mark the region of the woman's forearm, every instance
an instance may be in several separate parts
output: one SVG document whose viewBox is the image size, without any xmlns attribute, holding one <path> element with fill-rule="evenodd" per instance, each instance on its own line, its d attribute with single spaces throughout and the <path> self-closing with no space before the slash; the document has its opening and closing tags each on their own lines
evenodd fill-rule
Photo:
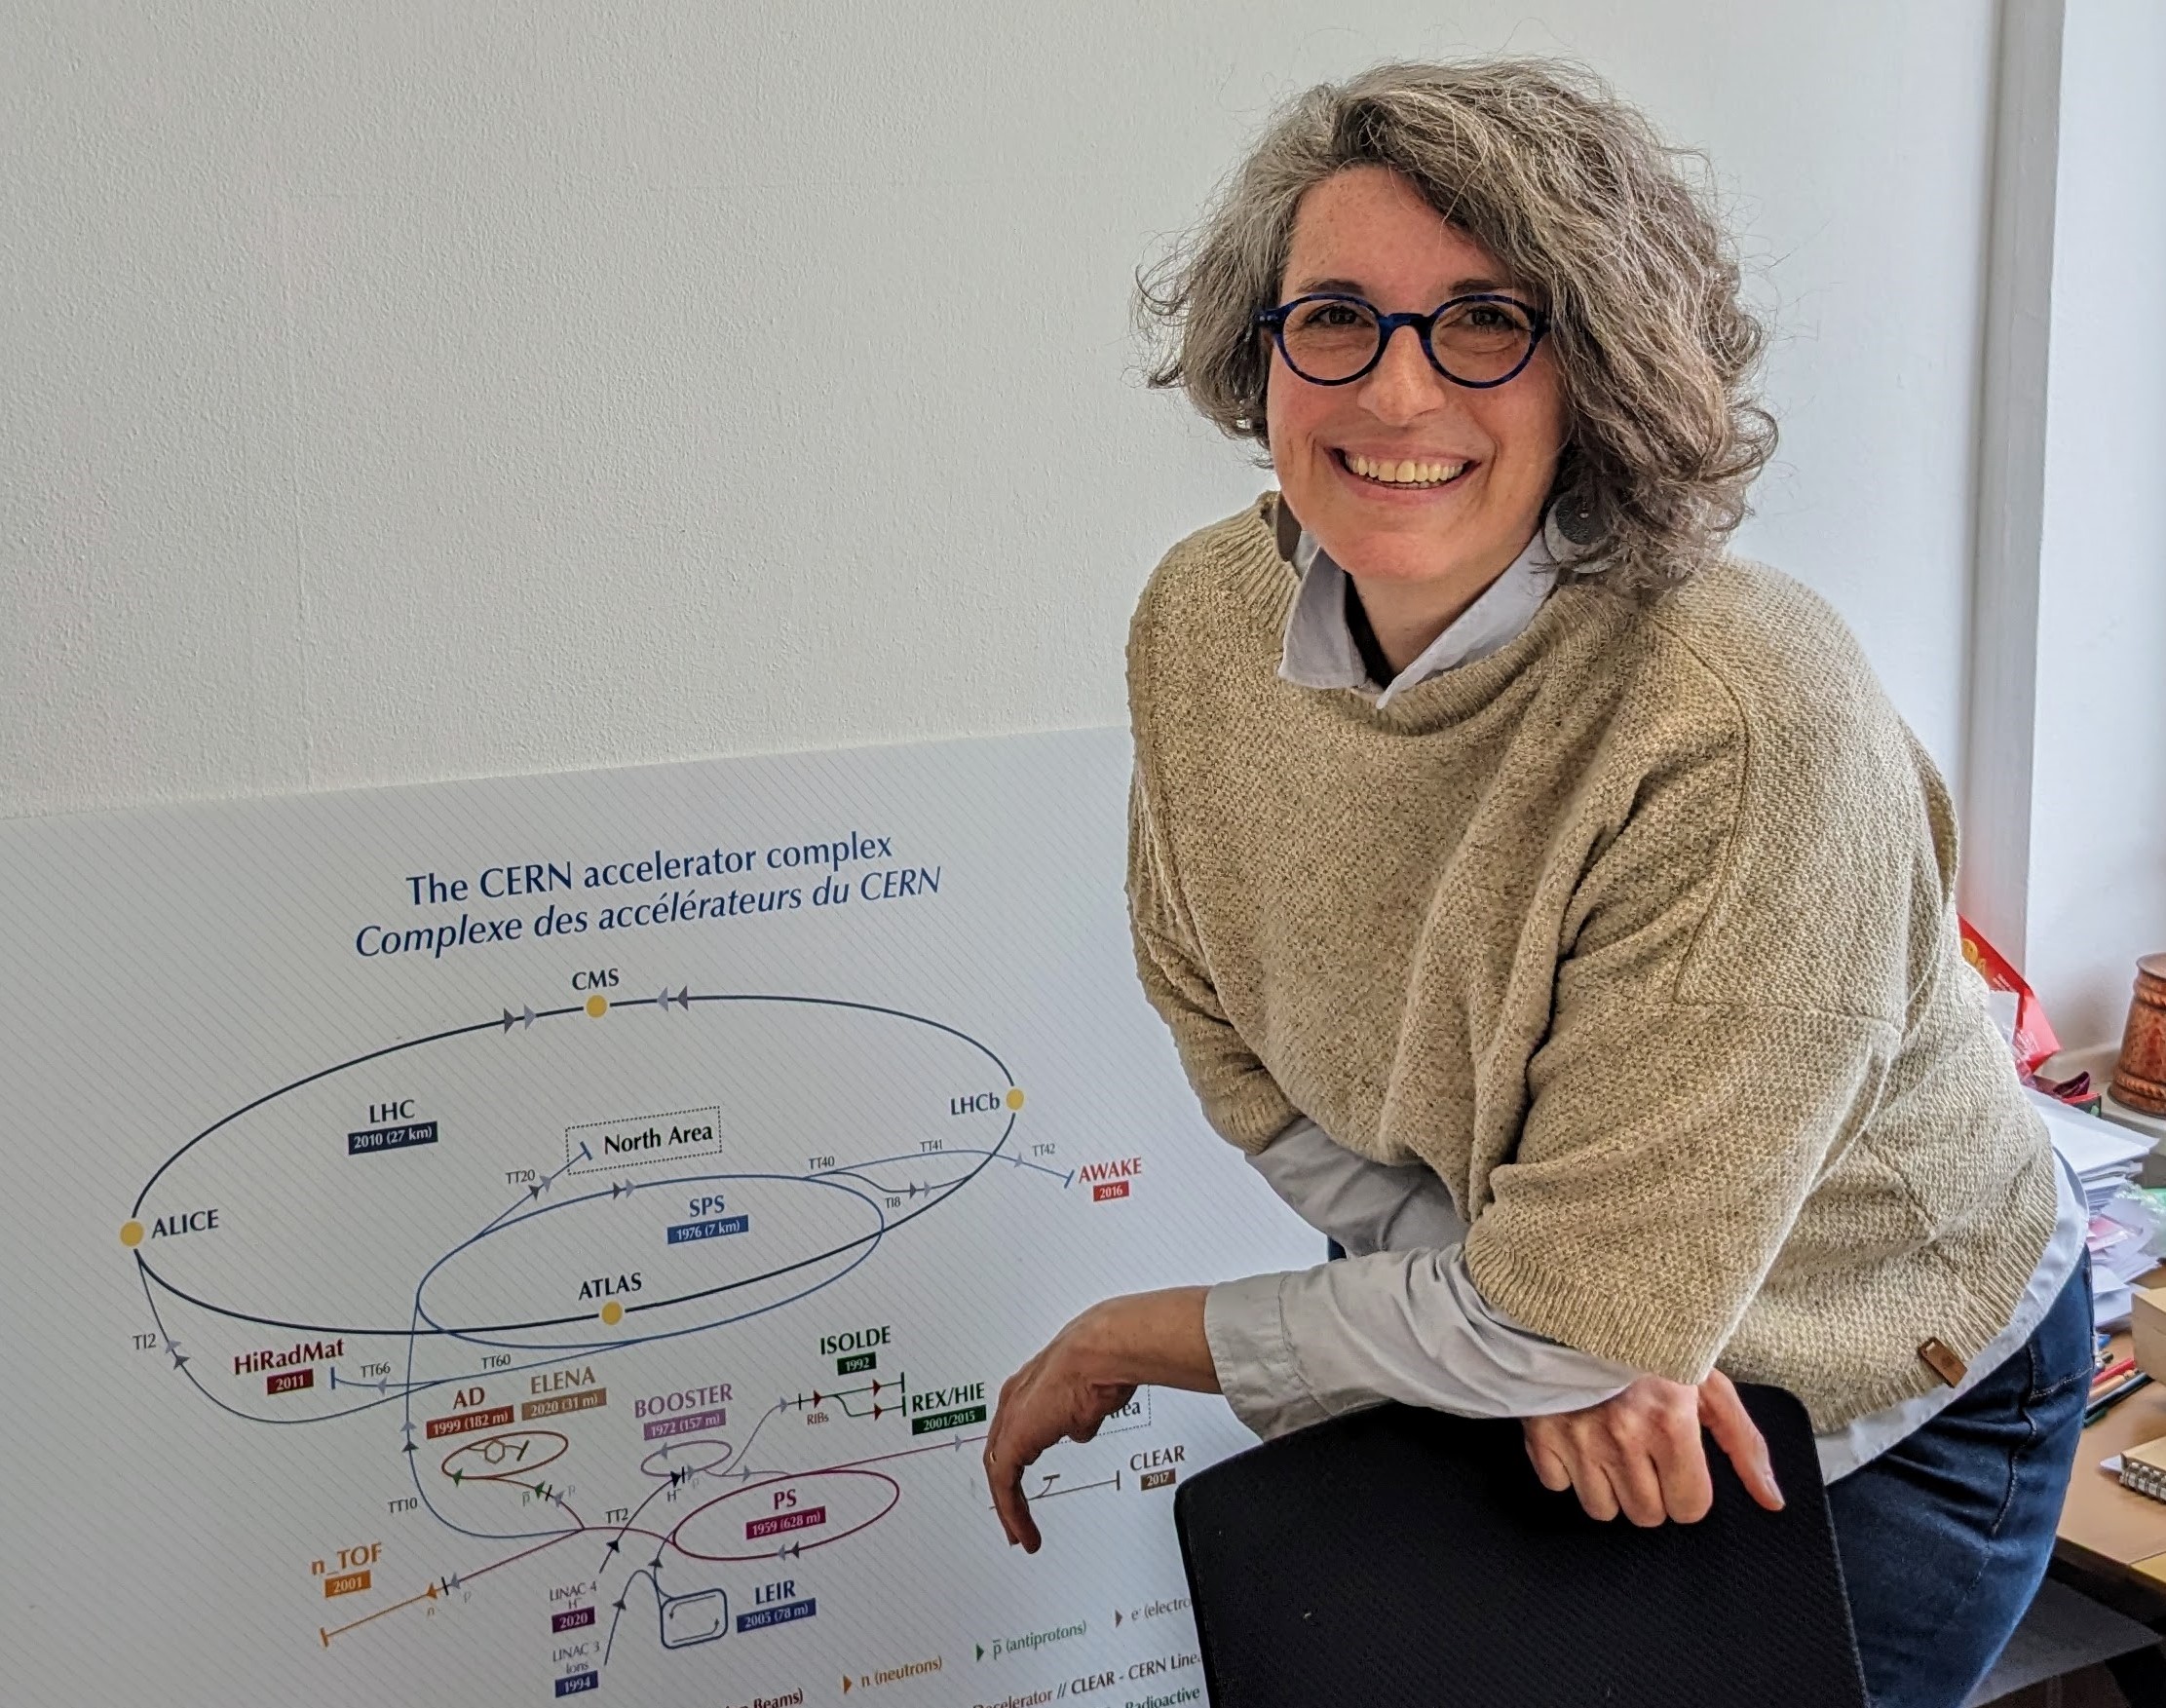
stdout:
<svg viewBox="0 0 2166 1708">
<path fill-rule="evenodd" d="M 1204 1330 L 1205 1286 L 1186 1286 L 1110 1299 L 1084 1312 L 1072 1327 L 1077 1337 L 1075 1352 L 1088 1380 L 1125 1385 L 1159 1385 L 1214 1393 L 1221 1387 Z"/>
</svg>

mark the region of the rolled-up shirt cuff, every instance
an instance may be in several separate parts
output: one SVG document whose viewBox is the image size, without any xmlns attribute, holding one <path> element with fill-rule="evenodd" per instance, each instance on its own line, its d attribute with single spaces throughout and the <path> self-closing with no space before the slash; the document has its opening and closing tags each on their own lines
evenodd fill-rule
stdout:
<svg viewBox="0 0 2166 1708">
<path fill-rule="evenodd" d="M 1207 1289 L 1204 1305 L 1204 1332 L 1223 1394 L 1237 1418 L 1258 1436 L 1268 1439 L 1326 1419 L 1331 1414 L 1309 1394 L 1285 1328 L 1281 1298 L 1283 1286 L 1296 1272 L 1261 1274 L 1216 1284 Z"/>
</svg>

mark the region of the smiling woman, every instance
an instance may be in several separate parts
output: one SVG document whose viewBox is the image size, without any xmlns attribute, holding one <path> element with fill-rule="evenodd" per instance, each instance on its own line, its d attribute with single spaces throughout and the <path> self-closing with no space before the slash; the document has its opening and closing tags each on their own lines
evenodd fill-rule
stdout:
<svg viewBox="0 0 2166 1708">
<path fill-rule="evenodd" d="M 1179 387 L 1224 432 L 1273 446 L 1272 350 L 1253 334 L 1256 311 L 1306 293 L 1344 291 L 1389 309 L 1427 310 L 1467 293 L 1521 295 L 1542 313 L 1542 351 L 1566 419 L 1551 496 L 1573 523 L 1567 565 L 1632 588 L 1669 585 L 1711 559 L 1744 513 L 1744 491 L 1774 447 L 1775 424 L 1748 388 L 1765 333 L 1738 298 L 1739 272 L 1729 237 L 1682 168 L 1696 157 L 1665 146 L 1643 116 L 1573 67 L 1528 59 L 1380 69 L 1299 96 L 1256 147 L 1210 216 L 1144 281 L 1138 308 L 1165 341 L 1152 383 Z M 1386 207 L 1422 224 L 1434 247 L 1402 257 L 1417 276 L 1386 281 L 1365 215 Z M 1387 303 L 1376 292 L 1404 283 L 1419 300 Z M 1334 265 L 1351 237 L 1353 264 Z"/>
<path fill-rule="evenodd" d="M 1273 123 L 1196 235 L 1143 289 L 1142 309 L 1168 340 L 1154 377 L 1268 452 L 1278 489 L 1173 547 L 1149 582 L 1132 624 L 1127 667 L 1136 748 L 1127 890 L 1137 967 L 1207 1117 L 1295 1209 L 1353 1254 L 1314 1270 L 1105 1301 L 1067 1326 L 1005 1386 L 984 1457 L 1010 1538 L 1037 1546 L 1020 1472 L 1061 1435 L 1086 1438 L 1144 1383 L 1215 1390 L 1267 1436 L 1387 1398 L 1522 1422 L 1534 1473 L 1600 1519 L 1696 1521 L 1713 1499 L 1703 1427 L 1766 1506 L 1783 1499 L 1730 1379 L 1789 1387 L 1812 1416 L 1869 1689 L 1878 1708 L 1959 1703 L 2001 1647 L 2043 1573 L 2090 1373 L 2081 1196 L 2058 1166 L 1960 953 L 1952 900 L 1956 834 L 1948 793 L 1836 614 L 1802 587 L 1724 551 L 1774 432 L 1748 384 L 1761 343 L 1724 230 L 1647 122 L 1580 72 L 1524 60 L 1391 65 L 1304 95 Z"/>
<path fill-rule="evenodd" d="M 1293 382 L 1266 388 L 1266 435 L 1286 501 L 1316 541 L 1362 588 L 1362 606 L 1386 657 L 1401 669 L 1519 555 L 1556 483 L 1568 420 L 1556 359 L 1537 341 L 1542 314 L 1508 294 L 1500 260 L 1439 214 L 1413 181 L 1383 166 L 1357 166 L 1336 172 L 1302 198 L 1281 285 L 1292 311 L 1266 311 Z M 1314 366 L 1335 357 L 1337 375 Z"/>
</svg>

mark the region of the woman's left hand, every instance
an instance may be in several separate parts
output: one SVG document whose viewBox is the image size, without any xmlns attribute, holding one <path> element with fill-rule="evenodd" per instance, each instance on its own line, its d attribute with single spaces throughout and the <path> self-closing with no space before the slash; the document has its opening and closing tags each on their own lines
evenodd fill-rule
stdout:
<svg viewBox="0 0 2166 1708">
<path fill-rule="evenodd" d="M 1701 1434 L 1703 1427 L 1726 1453 L 1747 1490 L 1765 1509 L 1779 1510 L 1783 1504 L 1763 1438 L 1729 1378 L 1717 1371 L 1696 1387 L 1646 1375 L 1608 1401 L 1581 1410 L 1522 1420 L 1528 1454 L 1541 1482 L 1553 1491 L 1575 1490 L 1588 1515 L 1606 1521 L 1621 1512 L 1636 1526 L 1655 1526 L 1666 1520 L 1695 1523 L 1712 1509 L 1713 1490 Z"/>
<path fill-rule="evenodd" d="M 994 1503 L 1009 1540 L 1035 1553 L 1042 1541 L 1022 1488 L 1025 1470 L 1048 1448 L 1060 1439 L 1090 1441 L 1105 1419 L 1127 1404 L 1139 1385 L 1151 1384 L 1216 1392 L 1219 1388 L 1203 1329 L 1203 1287 L 1190 1287 L 1111 1299 L 1090 1308 L 1064 1327 L 1049 1344 L 1003 1385 L 982 1459 Z"/>
</svg>

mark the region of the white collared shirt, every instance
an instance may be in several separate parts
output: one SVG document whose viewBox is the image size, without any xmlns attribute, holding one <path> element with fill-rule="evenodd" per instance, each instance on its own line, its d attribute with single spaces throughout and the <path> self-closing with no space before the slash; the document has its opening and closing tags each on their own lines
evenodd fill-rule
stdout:
<svg viewBox="0 0 2166 1708">
<path fill-rule="evenodd" d="M 1517 557 L 1426 648 L 1376 695 L 1380 709 L 1407 689 L 1439 672 L 1488 657 L 1515 639 L 1531 622 L 1557 582 L 1556 559 L 1545 526 L 1536 532 Z M 1375 690 L 1345 617 L 1348 575 L 1305 530 L 1292 559 L 1302 578 L 1284 627 L 1280 678 L 1300 687 Z"/>
</svg>

